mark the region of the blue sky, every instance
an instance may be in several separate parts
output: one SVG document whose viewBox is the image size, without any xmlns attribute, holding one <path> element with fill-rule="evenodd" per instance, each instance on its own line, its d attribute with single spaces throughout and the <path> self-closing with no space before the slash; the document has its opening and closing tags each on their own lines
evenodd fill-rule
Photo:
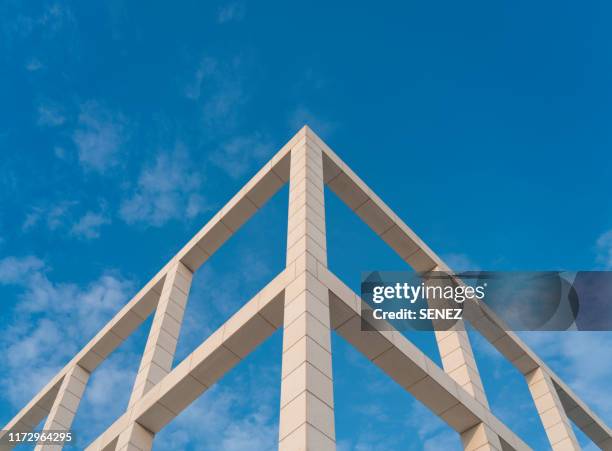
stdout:
<svg viewBox="0 0 612 451">
<path fill-rule="evenodd" d="M 0 346 L 6 357 L 0 364 L 0 422 L 5 423 L 304 123 L 308 123 L 454 269 L 525 270 L 612 269 L 612 128 L 612 38 L 609 27 L 612 11 L 610 2 L 412 2 L 385 7 L 363 3 L 219 2 L 146 3 L 111 2 L 25 2 L 1 0 L 0 9 Z M 275 449 L 278 416 L 281 336 L 279 332 L 159 435 L 155 449 L 228 450 Z M 337 337 L 333 338 L 337 434 L 340 451 L 458 448 L 458 437 Z M 286 223 L 287 193 L 283 190 L 197 273 L 177 357 L 182 358 L 283 268 Z M 524 336 L 608 424 L 612 423 L 610 333 L 547 334 Z M 94 374 L 74 428 L 84 444 L 102 432 L 126 406 L 147 329 L 147 323 Z M 356 290 L 362 269 L 403 269 L 402 262 L 331 193 L 327 193 L 329 266 Z M 474 347 L 494 412 L 536 449 L 546 449 L 546 440 L 521 376 L 475 334 Z M 414 339 L 432 358 L 438 359 L 432 337 L 424 333 Z"/>
</svg>

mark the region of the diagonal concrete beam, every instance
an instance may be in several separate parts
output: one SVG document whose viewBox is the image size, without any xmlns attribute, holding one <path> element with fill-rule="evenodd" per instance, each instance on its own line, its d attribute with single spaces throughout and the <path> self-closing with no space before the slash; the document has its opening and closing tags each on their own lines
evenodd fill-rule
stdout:
<svg viewBox="0 0 612 451">
<path fill-rule="evenodd" d="M 285 289 L 295 278 L 295 265 L 291 265 L 275 278 L 157 384 L 135 403 L 104 432 L 85 449 L 90 450 L 111 450 L 124 444 L 118 442 L 118 437 L 124 432 L 133 436 L 137 442 L 146 445 L 150 442 L 146 434 L 155 434 L 176 417 L 190 404 L 214 384 L 280 327 L 283 320 L 283 308 Z M 128 429 L 136 424 L 133 431 Z"/>
<path fill-rule="evenodd" d="M 359 216 L 405 261 L 417 272 L 427 272 L 437 269 L 441 271 L 451 272 L 449 268 L 437 254 L 378 197 L 370 187 L 353 172 L 336 153 L 309 128 L 307 132 L 323 151 L 323 161 L 324 179 L 327 186 Z M 509 331 L 500 319 L 483 303 L 478 303 L 477 308 L 465 312 L 465 317 L 474 328 L 482 335 L 524 375 L 537 368 L 542 368 L 550 377 L 559 390 L 561 399 L 568 403 L 567 415 L 591 440 L 599 446 L 612 444 L 612 433 L 610 429 L 562 380 L 557 374 L 553 371 L 515 334 Z"/>
<path fill-rule="evenodd" d="M 399 332 L 389 327 L 389 331 L 361 331 L 361 298 L 325 267 L 317 266 L 318 278 L 323 281 L 330 290 L 330 301 L 332 328 L 341 336 L 354 346 L 383 371 L 460 434 L 469 433 L 473 429 L 472 437 L 467 437 L 472 446 L 466 446 L 467 449 L 475 449 L 486 443 L 475 445 L 489 430 L 515 450 L 527 450 L 532 449 L 488 410 Z M 477 429 L 480 424 L 485 424 L 486 428 Z M 498 449 L 503 449 L 499 444 Z"/>
<path fill-rule="evenodd" d="M 446 266 L 412 230 L 358 178 L 312 130 L 304 126 L 247 184 L 235 197 L 196 234 L 107 325 L 4 427 L 5 433 L 11 431 L 27 432 L 48 415 L 51 410 L 66 374 L 77 365 L 91 372 L 155 310 L 166 275 L 173 264 L 179 261 L 192 271 L 196 270 L 289 179 L 291 151 L 300 141 L 305 140 L 322 150 L 323 169 L 323 180 L 346 203 L 410 265 L 417 271 L 425 272 L 437 267 L 445 271 Z M 512 332 L 506 332 L 502 324 L 483 304 L 475 309 L 468 318 L 477 330 L 486 338 L 525 375 L 539 367 L 548 375 L 569 418 L 573 421 L 599 446 L 605 449 L 610 447 L 612 440 L 610 429 Z M 504 450 L 510 446 L 503 436 L 499 435 Z M 474 437 L 481 433 L 488 434 L 487 428 L 480 428 L 481 432 L 475 431 Z M 117 445 L 117 434 L 108 444 Z M 301 259 L 303 265 L 308 265 L 308 259 Z M 336 303 L 332 302 L 330 306 L 333 310 Z"/>
<path fill-rule="evenodd" d="M 129 402 L 128 408 L 132 406 L 171 371 L 177 344 L 187 303 L 193 275 L 190 269 L 178 260 L 166 275 L 162 291 L 150 330 Z M 134 449 L 145 451 L 152 449 L 154 435 L 136 423 L 126 429 L 119 438 L 116 449 L 120 451 Z"/>
<path fill-rule="evenodd" d="M 70 431 L 74 419 L 90 375 L 88 371 L 77 365 L 69 371 L 63 379 L 58 393 L 42 430 L 51 431 Z M 35 451 L 56 451 L 63 448 L 63 445 L 51 444 L 40 444 L 35 447 Z"/>
<path fill-rule="evenodd" d="M 604 449 L 612 444 L 612 431 L 562 380 L 558 375 L 535 354 L 516 334 L 508 330 L 507 326 L 483 303 L 479 301 L 469 303 L 464 311 L 465 316 L 476 330 L 480 333 L 509 361 L 525 376 L 528 384 L 527 375 L 540 368 L 549 377 L 553 384 L 569 419 L 580 429 L 598 446 Z"/>
<path fill-rule="evenodd" d="M 62 380 L 69 371 L 77 365 L 82 367 L 91 373 L 128 337 L 143 323 L 156 308 L 167 272 L 178 260 L 194 272 L 237 230 L 287 182 L 289 177 L 290 152 L 297 142 L 305 137 L 306 130 L 302 129 L 287 142 L 274 156 L 168 263 L 92 338 L 71 361 L 67 363 L 45 387 L 37 393 L 29 403 L 6 424 L 0 437 L 9 432 L 28 432 L 47 416 Z"/>
<path fill-rule="evenodd" d="M 526 375 L 528 386 L 547 436 L 552 449 L 556 451 L 577 451 L 581 449 L 557 392 L 549 375 L 543 369 L 539 368 L 532 371 Z"/>
<path fill-rule="evenodd" d="M 192 272 L 178 260 L 166 276 L 162 291 L 142 357 L 130 400 L 129 405 L 133 405 L 135 401 L 139 399 L 165 376 L 171 371 L 175 352 L 178 341 L 193 276 Z"/>
</svg>

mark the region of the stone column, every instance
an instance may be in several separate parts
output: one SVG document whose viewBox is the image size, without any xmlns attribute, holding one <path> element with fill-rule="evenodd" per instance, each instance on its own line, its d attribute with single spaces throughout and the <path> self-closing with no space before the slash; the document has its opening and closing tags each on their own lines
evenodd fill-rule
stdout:
<svg viewBox="0 0 612 451">
<path fill-rule="evenodd" d="M 43 428 L 46 431 L 70 431 L 72 423 L 77 411 L 90 375 L 90 373 L 77 364 L 68 371 L 63 379 L 56 397 Z M 50 444 L 42 444 L 35 447 L 35 451 L 48 451 L 61 449 L 61 446 Z"/>
<path fill-rule="evenodd" d="M 449 321 L 443 320 L 438 322 L 434 321 L 435 335 L 444 370 L 458 384 L 482 406 L 487 410 L 490 410 L 487 399 L 466 328 L 466 325 L 463 320 L 457 321 L 454 325 L 450 325 Z M 502 445 L 498 437 L 486 424 L 482 423 L 460 434 L 465 450 L 502 450 Z M 453 307 L 457 304 L 453 301 L 449 302 L 442 299 L 428 299 L 429 307 Z M 440 279 L 435 277 L 426 284 L 444 287 L 451 283 L 451 279 Z M 441 275 L 449 271 L 438 267 L 434 270 Z M 473 302 L 473 300 L 465 300 L 465 302 Z"/>
<path fill-rule="evenodd" d="M 557 392 L 551 379 L 542 368 L 538 368 L 526 374 L 527 383 L 538 412 L 551 446 L 552 450 L 579 450 L 581 449 L 576 438 L 569 419 L 567 416 Z"/>
<path fill-rule="evenodd" d="M 336 449 L 335 438 L 329 302 L 328 288 L 317 279 L 317 266 L 327 267 L 322 152 L 311 140 L 305 127 L 304 137 L 291 151 L 287 252 L 287 266 L 295 264 L 297 277 L 287 288 L 285 292 L 280 419 L 279 430 L 279 451 L 331 451 Z"/>
<path fill-rule="evenodd" d="M 167 272 L 164 283 L 149 335 L 142 358 L 129 403 L 129 409 L 171 371 L 176 348 L 191 284 L 193 274 L 185 265 L 177 261 Z M 137 450 L 146 451 L 152 448 L 154 434 L 135 422 L 122 432 L 118 440 L 116 450 Z"/>
</svg>

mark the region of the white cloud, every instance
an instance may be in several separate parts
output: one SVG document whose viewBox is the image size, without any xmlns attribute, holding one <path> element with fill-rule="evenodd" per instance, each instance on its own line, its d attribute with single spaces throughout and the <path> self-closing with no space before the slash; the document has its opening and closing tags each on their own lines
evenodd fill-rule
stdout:
<svg viewBox="0 0 612 451">
<path fill-rule="evenodd" d="M 92 239 L 100 237 L 100 229 L 103 225 L 110 224 L 111 219 L 105 212 L 104 201 L 100 211 L 87 211 L 81 216 L 75 219 L 74 207 L 80 203 L 76 201 L 63 201 L 53 205 L 42 207 L 40 206 L 34 207 L 28 212 L 22 225 L 22 230 L 26 232 L 33 229 L 38 226 L 46 227 L 47 230 L 54 232 L 60 230 L 78 238 Z"/>
<path fill-rule="evenodd" d="M 277 388 L 279 381 L 279 367 L 257 368 L 256 372 L 250 368 L 249 380 L 232 381 L 231 385 L 222 383 L 207 391 L 155 437 L 154 450 L 185 449 L 194 444 L 198 450 L 231 451 L 241 451 L 247 449 L 270 451 L 278 448 L 278 431 L 276 423 L 278 408 Z"/>
<path fill-rule="evenodd" d="M 65 225 L 69 218 L 71 208 L 79 203 L 75 201 L 62 201 L 48 207 L 33 207 L 27 215 L 22 226 L 22 231 L 27 231 L 40 224 L 44 225 L 49 231 L 54 231 Z"/>
<path fill-rule="evenodd" d="M 243 3 L 237 2 L 233 2 L 219 8 L 217 18 L 218 23 L 223 24 L 232 21 L 238 21 L 243 19 L 246 13 L 246 7 Z"/>
<path fill-rule="evenodd" d="M 0 284 L 17 284 L 22 280 L 25 274 L 30 274 L 33 272 L 40 270 L 44 267 L 44 262 L 35 256 L 20 257 L 22 258 L 12 257 L 7 257 L 1 260 L 0 261 Z"/>
<path fill-rule="evenodd" d="M 407 420 L 409 426 L 415 428 L 424 450 L 435 450 L 439 449 L 452 450 L 461 450 L 462 448 L 458 435 L 453 431 L 438 417 L 419 402 L 415 400 L 412 405 L 412 411 Z"/>
<path fill-rule="evenodd" d="M 91 423 L 104 425 L 104 427 L 120 416 L 126 408 L 137 370 L 131 367 L 139 362 L 140 356 L 123 350 L 110 356 L 108 360 L 101 364 L 92 375 L 86 391 L 83 408 L 79 412 L 79 416 L 85 415 L 79 419 L 87 422 L 87 433 L 91 428 Z M 120 400 L 125 401 L 124 405 Z"/>
<path fill-rule="evenodd" d="M 177 356 L 186 356 L 204 339 L 243 305 L 253 295 L 269 282 L 275 275 L 272 270 L 265 262 L 267 261 L 266 250 L 259 246 L 255 245 L 243 250 L 232 258 L 231 268 L 219 267 L 213 262 L 208 262 L 199 270 L 194 278 L 190 293 L 189 306 L 190 314 L 185 316 L 177 351 Z M 207 301 L 214 298 L 216 302 L 212 303 Z"/>
<path fill-rule="evenodd" d="M 431 451 L 448 450 L 446 451 L 456 450 L 458 451 L 463 449 L 457 433 L 451 430 L 447 431 L 441 432 L 425 440 L 423 444 L 423 451 Z"/>
<path fill-rule="evenodd" d="M 55 3 L 46 8 L 43 14 L 37 18 L 37 22 L 51 32 L 55 33 L 68 23 L 74 23 L 75 19 L 71 10 L 68 6 Z"/>
<path fill-rule="evenodd" d="M 256 165 L 262 162 L 263 158 L 270 155 L 271 146 L 259 133 L 248 136 L 240 136 L 232 139 L 226 142 L 218 149 L 211 154 L 210 158 L 211 162 L 222 169 L 231 177 L 235 179 L 240 178 L 246 174 Z"/>
<path fill-rule="evenodd" d="M 137 187 L 133 193 L 121 203 L 120 215 L 129 224 L 144 222 L 154 226 L 161 226 L 170 220 L 185 218 L 191 219 L 207 209 L 204 199 L 199 193 L 202 182 L 200 174 L 194 167 L 185 148 L 179 143 L 172 153 L 160 152 L 157 156 L 153 165 L 145 167 L 140 174 Z"/>
<path fill-rule="evenodd" d="M 79 160 L 85 169 L 103 173 L 118 164 L 118 155 L 125 140 L 125 131 L 126 119 L 120 114 L 115 114 L 104 108 L 95 101 L 82 104 L 78 120 L 78 126 L 72 136 L 73 141 L 77 148 Z"/>
<path fill-rule="evenodd" d="M 247 100 L 247 96 L 244 91 L 243 84 L 244 60 L 238 56 L 225 61 L 221 61 L 205 58 L 201 62 L 197 72 L 196 81 L 200 78 L 197 88 L 192 91 L 203 104 L 202 109 L 203 120 L 205 124 L 218 131 L 231 129 L 235 124 L 240 108 Z"/>
<path fill-rule="evenodd" d="M 240 111 L 240 107 L 246 103 L 248 99 L 243 86 L 245 61 L 243 57 L 237 56 L 224 60 L 215 59 L 209 56 L 203 56 L 197 64 L 194 73 L 184 85 L 183 92 L 188 99 L 198 102 L 201 106 L 203 123 L 218 134 L 226 134 L 236 126 Z"/>
<path fill-rule="evenodd" d="M 97 212 L 89 211 L 82 216 L 71 228 L 71 233 L 77 237 L 89 239 L 98 238 L 100 235 L 100 230 L 101 226 L 108 224 L 111 222 L 110 218 L 101 212 Z"/>
<path fill-rule="evenodd" d="M 612 378 L 612 369 L 607 358 L 612 348 L 612 335 L 607 332 L 565 331 L 561 332 L 526 332 L 519 334 L 562 378 L 574 391 L 608 423 L 612 421 L 612 398 L 609 392 L 610 382 Z"/>
<path fill-rule="evenodd" d="M 0 284 L 18 286 L 21 292 L 13 312 L 13 325 L 3 332 L 0 343 L 7 356 L 0 364 L 0 384 L 6 388 L 2 393 L 15 407 L 21 407 L 35 393 L 76 353 L 78 346 L 82 345 L 95 334 L 102 325 L 123 305 L 132 289 L 132 283 L 114 274 L 104 274 L 83 288 L 73 283 L 58 283 L 48 279 L 46 267 L 39 258 L 31 257 L 6 257 L 0 261 Z"/>
<path fill-rule="evenodd" d="M 60 126 L 64 123 L 66 119 L 61 109 L 58 105 L 47 103 L 39 106 L 37 111 L 38 115 L 37 123 L 39 126 L 54 127 Z"/>
<path fill-rule="evenodd" d="M 601 235 L 598 239 L 596 243 L 597 257 L 597 262 L 602 264 L 606 270 L 612 270 L 612 230 L 609 230 Z"/>
<path fill-rule="evenodd" d="M 22 39 L 26 38 L 34 33 L 42 33 L 44 37 L 49 38 L 53 37 L 61 30 L 68 25 L 71 26 L 75 24 L 75 19 L 70 8 L 65 5 L 55 3 L 45 7 L 44 11 L 30 16 L 19 14 L 15 17 L 5 18 L 2 29 L 4 33 L 4 37 L 7 43 L 13 43 L 15 39 Z"/>
</svg>

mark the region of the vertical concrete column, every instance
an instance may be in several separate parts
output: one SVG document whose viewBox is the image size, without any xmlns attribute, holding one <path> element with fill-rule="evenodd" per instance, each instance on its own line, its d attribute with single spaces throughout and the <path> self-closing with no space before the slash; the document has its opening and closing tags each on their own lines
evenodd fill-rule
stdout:
<svg viewBox="0 0 612 451">
<path fill-rule="evenodd" d="M 551 379 L 542 368 L 538 368 L 525 375 L 527 383 L 538 412 L 551 446 L 552 450 L 579 450 L 581 449 L 576 438 L 569 419 L 567 416 L 557 392 Z"/>
<path fill-rule="evenodd" d="M 452 325 L 447 321 L 443 320 L 438 322 L 434 321 L 435 335 L 444 370 L 450 376 L 480 404 L 489 411 L 489 405 L 471 346 L 465 323 L 461 320 Z M 486 424 L 482 423 L 461 434 L 461 439 L 466 450 L 502 450 L 501 444 L 498 437 Z M 442 299 L 428 299 L 429 307 L 449 307 L 448 302 Z M 435 278 L 429 281 L 427 285 L 447 285 L 448 281 Z M 438 267 L 434 271 L 448 272 Z M 464 302 L 472 302 L 468 300 Z"/>
<path fill-rule="evenodd" d="M 129 403 L 130 408 L 168 374 L 171 370 L 192 280 L 193 273 L 178 260 L 167 272 L 163 287 L 142 358 Z M 132 423 L 119 437 L 116 450 L 151 450 L 154 434 L 137 423 Z"/>
<path fill-rule="evenodd" d="M 461 321 L 454 325 L 451 330 L 436 331 L 435 334 L 444 370 L 450 376 L 463 388 L 469 393 L 484 407 L 488 410 L 489 406 L 472 350 L 465 324 Z"/>
<path fill-rule="evenodd" d="M 56 397 L 43 428 L 43 430 L 64 431 L 69 431 L 75 416 L 89 378 L 90 373 L 77 364 L 67 372 L 63 379 Z M 59 445 L 45 444 L 35 446 L 35 451 L 47 451 L 61 449 Z"/>
<path fill-rule="evenodd" d="M 461 438 L 465 451 L 502 451 L 502 446 L 499 437 L 485 423 L 481 423 L 464 432 L 461 434 Z"/>
<path fill-rule="evenodd" d="M 329 299 L 327 287 L 317 279 L 317 266 L 327 267 L 322 162 L 322 151 L 308 141 L 308 129 L 304 129 L 305 138 L 292 149 L 291 158 L 287 252 L 287 265 L 295 264 L 296 278 L 285 290 L 280 420 L 279 429 L 279 451 L 331 451 L 336 449 L 335 438 Z"/>
</svg>

